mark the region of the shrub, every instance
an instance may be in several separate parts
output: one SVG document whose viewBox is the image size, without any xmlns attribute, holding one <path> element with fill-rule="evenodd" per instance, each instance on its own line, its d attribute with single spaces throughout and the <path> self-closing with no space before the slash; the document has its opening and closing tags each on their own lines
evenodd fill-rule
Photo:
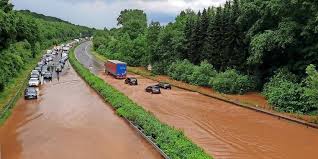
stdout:
<svg viewBox="0 0 318 159">
<path fill-rule="evenodd" d="M 277 110 L 287 112 L 304 112 L 308 111 L 309 107 L 308 106 L 303 100 L 301 97 L 304 91 L 300 84 L 285 80 L 280 80 L 282 81 L 275 81 L 275 85 L 271 85 L 271 83 L 268 84 L 270 85 L 266 85 L 264 89 L 264 93 L 267 98 L 269 103 L 274 106 Z"/>
<path fill-rule="evenodd" d="M 168 71 L 168 75 L 173 78 L 173 79 L 182 81 L 186 82 L 190 82 L 190 80 L 189 80 L 194 70 L 195 66 L 195 65 L 191 63 L 191 62 L 186 59 L 182 61 L 177 61 L 172 63 L 169 68 Z"/>
<path fill-rule="evenodd" d="M 215 77 L 217 73 L 213 66 L 206 61 L 202 61 L 200 65 L 199 66 L 195 66 L 192 73 L 189 78 L 190 83 L 196 85 L 203 86 L 207 86 L 209 85 L 209 81 L 211 77 Z"/>
<path fill-rule="evenodd" d="M 210 83 L 211 87 L 218 91 L 222 93 L 234 94 L 239 93 L 241 94 L 251 90 L 255 89 L 255 84 L 248 75 L 240 75 L 236 70 L 232 69 L 229 69 L 224 72 L 222 72 L 218 74 L 213 78 L 211 78 Z"/>
<path fill-rule="evenodd" d="M 305 98 L 308 104 L 309 105 L 315 109 L 318 109 L 318 74 L 317 70 L 316 70 L 314 65 L 310 65 L 306 68 L 306 72 L 308 76 L 305 80 L 306 87 L 305 85 L 304 91 L 303 98 Z"/>
<path fill-rule="evenodd" d="M 288 112 L 300 112 L 304 113 L 309 111 L 313 108 L 306 101 L 307 96 L 303 96 L 305 89 L 300 85 L 302 84 L 297 83 L 297 77 L 285 69 L 279 69 L 275 74 L 270 80 L 269 82 L 264 85 L 263 93 L 268 100 L 269 104 L 273 105 L 276 109 L 281 111 Z"/>
</svg>

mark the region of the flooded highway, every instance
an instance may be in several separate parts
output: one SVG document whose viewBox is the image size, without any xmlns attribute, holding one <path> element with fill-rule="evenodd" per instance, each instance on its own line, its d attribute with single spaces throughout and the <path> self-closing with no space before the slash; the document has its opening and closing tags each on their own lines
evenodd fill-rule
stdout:
<svg viewBox="0 0 318 159">
<path fill-rule="evenodd" d="M 145 92 L 145 87 L 157 83 L 153 81 L 134 74 L 128 75 L 138 78 L 139 86 L 133 86 L 125 85 L 123 80 L 117 80 L 103 73 L 103 64 L 89 55 L 89 49 L 84 50 L 80 48 L 76 53 L 79 59 L 85 56 L 86 60 L 85 66 L 96 67 L 90 69 L 96 73 L 107 82 L 125 94 L 130 98 L 151 112 L 162 121 L 168 124 L 184 131 L 186 135 L 208 153 L 219 159 L 296 159 L 300 158 L 309 159 L 316 159 L 318 155 L 317 146 L 318 148 L 318 130 L 284 120 L 280 120 L 274 117 L 264 114 L 232 105 L 228 103 L 204 96 L 198 93 L 186 91 L 181 89 L 174 88 L 171 90 L 162 90 L 162 94 L 158 95 L 153 95 Z M 91 43 L 87 42 L 80 46 L 85 48 L 90 47 Z M 88 63 L 87 59 L 90 59 Z"/>
<path fill-rule="evenodd" d="M 12 115 L 0 129 L 1 159 L 106 159 L 157 159 L 161 158 L 160 154 L 121 118 L 116 115 L 112 108 L 103 101 L 75 72 L 70 66 L 64 74 L 60 78 L 58 82 L 56 78 L 42 86 L 39 99 L 31 101 L 27 101 L 21 98 L 17 103 Z"/>
</svg>

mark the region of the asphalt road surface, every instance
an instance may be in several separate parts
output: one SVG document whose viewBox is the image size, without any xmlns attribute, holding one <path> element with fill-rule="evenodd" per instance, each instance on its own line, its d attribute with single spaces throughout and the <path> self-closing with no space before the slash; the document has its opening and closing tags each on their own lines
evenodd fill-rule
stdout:
<svg viewBox="0 0 318 159">
<path fill-rule="evenodd" d="M 0 129 L 1 159 L 157 159 L 161 158 L 160 154 L 121 118 L 116 115 L 112 108 L 101 99 L 75 72 L 68 64 L 61 74 L 59 82 L 55 77 L 52 82 L 47 82 L 40 88 L 41 92 L 38 100 L 27 101 L 22 98 L 18 101 L 12 114 L 6 122 Z"/>
<path fill-rule="evenodd" d="M 156 82 L 133 74 L 128 75 L 138 78 L 138 86 L 133 86 L 125 85 L 123 80 L 118 80 L 103 73 L 104 68 L 102 63 L 93 57 L 90 53 L 91 42 L 86 42 L 79 47 L 76 51 L 77 58 L 88 68 L 94 73 L 98 75 L 110 84 L 125 94 L 130 98 L 151 112 L 162 121 L 168 124 L 184 131 L 186 135 L 207 152 L 218 159 L 297 159 L 301 158 L 308 159 L 316 159 L 318 155 L 317 146 L 318 148 L 318 130 L 313 128 L 306 128 L 305 126 L 278 119 L 274 117 L 264 114 L 232 105 L 228 103 L 204 96 L 200 94 L 179 89 L 173 88 L 171 90 L 162 90 L 162 94 L 158 95 L 154 95 L 144 92 L 145 86 L 156 84 Z"/>
</svg>

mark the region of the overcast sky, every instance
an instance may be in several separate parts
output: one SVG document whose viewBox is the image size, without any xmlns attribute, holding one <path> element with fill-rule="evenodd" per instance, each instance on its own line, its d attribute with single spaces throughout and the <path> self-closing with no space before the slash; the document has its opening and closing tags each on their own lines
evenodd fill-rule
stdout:
<svg viewBox="0 0 318 159">
<path fill-rule="evenodd" d="M 147 14 L 149 21 L 158 21 L 164 24 L 173 21 L 176 15 L 181 11 L 189 8 L 197 11 L 209 6 L 218 6 L 224 3 L 226 0 L 11 0 L 17 10 L 26 9 L 39 13 L 60 18 L 68 21 L 73 23 L 91 27 L 100 28 L 100 29 L 105 27 L 110 28 L 115 27 L 117 23 L 116 20 L 121 10 L 126 9 L 140 9 L 144 10 Z"/>
</svg>

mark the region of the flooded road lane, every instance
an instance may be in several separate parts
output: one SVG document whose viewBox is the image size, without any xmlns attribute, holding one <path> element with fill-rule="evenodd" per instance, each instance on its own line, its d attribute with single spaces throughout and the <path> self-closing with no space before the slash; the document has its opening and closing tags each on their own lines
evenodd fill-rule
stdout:
<svg viewBox="0 0 318 159">
<path fill-rule="evenodd" d="M 184 131 L 187 136 L 211 155 L 218 159 L 296 159 L 300 158 L 309 159 L 316 159 L 318 155 L 317 146 L 318 148 L 318 130 L 294 123 L 289 122 L 285 120 L 280 120 L 274 117 L 264 114 L 232 105 L 228 103 L 204 96 L 198 93 L 183 90 L 175 88 L 171 90 L 162 90 L 162 94 L 158 95 L 153 95 L 145 92 L 144 87 L 157 83 L 137 75 L 130 75 L 138 78 L 139 86 L 133 86 L 125 85 L 123 80 L 117 80 L 100 72 L 99 76 L 119 90 L 124 93 L 130 98 L 151 112 L 162 121 L 168 124 Z M 103 65 L 96 65 L 100 68 L 93 68 L 93 70 L 102 70 Z M 89 53 L 84 53 L 80 51 L 76 53 L 84 56 Z M 84 43 L 85 47 L 92 43 Z M 91 59 L 91 63 L 95 60 L 96 59 Z"/>
<path fill-rule="evenodd" d="M 55 78 L 51 84 L 50 82 L 41 87 L 41 94 L 39 99 L 34 101 L 26 101 L 22 99 L 19 100 L 12 115 L 0 129 L 1 159 L 106 159 L 157 159 L 161 158 L 160 154 L 121 118 L 116 115 L 109 105 L 105 104 L 101 98 L 91 89 L 85 83 L 75 72 L 71 67 L 61 78 L 59 83 Z"/>
</svg>

